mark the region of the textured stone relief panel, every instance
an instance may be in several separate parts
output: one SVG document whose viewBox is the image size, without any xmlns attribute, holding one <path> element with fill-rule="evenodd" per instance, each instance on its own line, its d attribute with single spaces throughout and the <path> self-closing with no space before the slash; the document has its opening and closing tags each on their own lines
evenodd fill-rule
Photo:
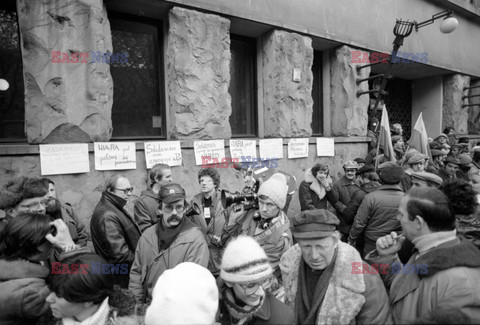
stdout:
<svg viewBox="0 0 480 325">
<path fill-rule="evenodd" d="M 263 48 L 262 52 L 263 64 L 264 120 L 265 137 L 296 137 L 309 136 L 313 133 L 311 127 L 313 102 L 312 93 L 313 76 L 312 72 L 313 56 L 312 40 L 308 37 L 284 31 L 275 30 L 263 37 Z M 293 80 L 295 70 L 298 77 L 297 81 Z"/>
<path fill-rule="evenodd" d="M 26 132 L 29 143 L 42 143 L 48 138 L 49 143 L 57 142 L 108 141 L 112 133 L 111 113 L 113 93 L 113 86 L 108 63 L 93 61 L 91 52 L 112 53 L 111 33 L 106 11 L 101 0 L 84 1 L 60 0 L 31 1 L 20 0 L 16 3 L 18 9 L 25 84 L 25 106 Z M 65 133 L 65 127 L 79 130 L 71 134 Z M 91 115 L 98 116 L 93 121 Z M 52 52 L 57 52 L 57 57 Z"/>
<path fill-rule="evenodd" d="M 462 96 L 468 92 L 462 90 L 470 85 L 470 77 L 459 74 L 448 75 L 443 77 L 443 116 L 442 129 L 447 126 L 453 126 L 458 134 L 468 134 L 468 127 L 469 109 L 460 107 L 463 104 L 468 104 L 468 99 L 462 99 Z"/>
<path fill-rule="evenodd" d="M 176 7 L 169 12 L 169 26 L 167 61 L 167 72 L 168 92 L 170 108 L 171 137 L 182 139 L 208 139 L 231 138 L 231 129 L 228 118 L 231 114 L 231 97 L 228 91 L 230 83 L 230 66 L 231 56 L 230 51 L 229 20 L 218 16 Z"/>
<path fill-rule="evenodd" d="M 365 64 L 352 63 L 352 53 L 353 49 L 347 46 L 341 46 L 331 52 L 330 59 L 330 66 L 331 82 L 330 86 L 331 106 L 331 128 L 332 136 L 365 136 L 367 132 L 369 99 L 368 93 L 357 98 L 356 91 L 368 91 L 368 82 L 363 82 L 358 85 L 356 83 L 356 79 L 360 79 L 368 77 L 370 73 L 370 68 L 364 68 L 357 73 L 356 66 Z"/>
</svg>

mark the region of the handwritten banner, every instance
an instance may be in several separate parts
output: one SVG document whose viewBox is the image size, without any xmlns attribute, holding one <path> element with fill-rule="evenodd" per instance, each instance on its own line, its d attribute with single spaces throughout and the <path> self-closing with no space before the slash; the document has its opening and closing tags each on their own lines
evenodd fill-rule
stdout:
<svg viewBox="0 0 480 325">
<path fill-rule="evenodd" d="M 237 158 L 241 161 L 250 161 L 257 158 L 256 147 L 256 140 L 229 140 L 231 158 Z"/>
<path fill-rule="evenodd" d="M 289 159 L 300 158 L 308 157 L 308 150 L 309 138 L 294 138 L 288 140 L 288 157 Z"/>
<path fill-rule="evenodd" d="M 156 142 L 145 142 L 144 145 L 146 165 L 147 169 L 151 168 L 156 164 L 162 163 L 171 166 L 182 166 L 182 155 L 181 150 L 180 141 L 158 141 Z"/>
<path fill-rule="evenodd" d="M 86 173 L 90 171 L 88 151 L 88 144 L 63 144 L 39 145 L 40 153 L 41 175 L 71 174 L 80 173 Z"/>
<path fill-rule="evenodd" d="M 335 155 L 334 144 L 334 138 L 316 138 L 317 143 L 316 144 L 317 152 L 317 156 L 333 156 Z"/>
<path fill-rule="evenodd" d="M 209 141 L 194 141 L 194 151 L 195 155 L 196 165 L 202 165 L 209 164 L 220 163 L 223 158 L 225 158 L 224 140 L 213 140 Z"/>
<path fill-rule="evenodd" d="M 277 139 L 265 139 L 259 140 L 259 144 L 260 158 L 262 160 L 282 159 L 283 157 L 283 139 L 279 138 Z"/>
<path fill-rule="evenodd" d="M 136 169 L 136 165 L 135 142 L 94 142 L 95 154 L 95 170 L 115 170 Z"/>
</svg>

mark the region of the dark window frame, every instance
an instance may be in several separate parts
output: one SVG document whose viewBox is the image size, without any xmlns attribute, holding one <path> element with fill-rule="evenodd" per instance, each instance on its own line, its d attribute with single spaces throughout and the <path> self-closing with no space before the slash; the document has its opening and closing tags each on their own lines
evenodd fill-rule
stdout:
<svg viewBox="0 0 480 325">
<path fill-rule="evenodd" d="M 322 60 L 323 52 L 314 50 L 312 69 L 313 76 L 312 89 L 312 97 L 313 101 L 312 112 L 312 121 L 311 125 L 312 129 L 312 137 L 323 137 L 325 132 L 324 127 L 323 87 Z"/>
</svg>

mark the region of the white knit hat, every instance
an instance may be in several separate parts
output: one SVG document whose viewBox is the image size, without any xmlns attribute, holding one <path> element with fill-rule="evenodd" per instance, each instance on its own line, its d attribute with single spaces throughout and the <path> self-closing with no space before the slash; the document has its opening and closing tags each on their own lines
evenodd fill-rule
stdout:
<svg viewBox="0 0 480 325">
<path fill-rule="evenodd" d="M 224 281 L 234 283 L 245 283 L 262 281 L 272 276 L 273 270 L 264 251 L 256 241 L 252 237 L 246 236 L 239 236 L 230 242 L 225 249 L 222 260 L 220 276 Z"/>
<path fill-rule="evenodd" d="M 257 195 L 264 195 L 268 197 L 281 209 L 285 207 L 288 190 L 286 176 L 280 173 L 276 173 L 261 185 Z"/>
<path fill-rule="evenodd" d="M 167 270 L 159 277 L 153 291 L 152 297 L 152 301 L 146 312 L 145 319 L 145 325 L 156 325 L 160 324 L 164 325 L 175 324 L 214 324 L 216 315 L 218 308 L 218 290 L 215 279 L 211 273 L 205 268 L 195 263 L 189 262 L 184 262 L 171 269 Z"/>
</svg>

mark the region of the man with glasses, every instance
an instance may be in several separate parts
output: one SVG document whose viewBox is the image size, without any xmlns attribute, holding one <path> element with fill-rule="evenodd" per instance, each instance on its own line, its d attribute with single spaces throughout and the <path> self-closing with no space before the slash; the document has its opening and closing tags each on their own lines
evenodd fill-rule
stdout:
<svg viewBox="0 0 480 325">
<path fill-rule="evenodd" d="M 177 183 L 169 183 L 161 187 L 159 192 L 161 215 L 161 219 L 153 226 L 144 231 L 139 241 L 135 253 L 135 258 L 131 271 L 129 288 L 139 303 L 149 303 L 152 298 L 152 292 L 157 280 L 166 270 L 171 269 L 183 262 L 194 262 L 204 267 L 208 267 L 209 257 L 209 250 L 204 235 L 197 225 L 184 216 L 185 210 L 187 206 L 185 192 L 183 188 Z"/>
<path fill-rule="evenodd" d="M 5 212 L 5 217 L 0 220 L 0 233 L 2 233 L 7 224 L 21 212 L 34 212 L 44 214 L 49 201 L 47 197 L 47 188 L 43 180 L 39 178 L 33 178 L 23 176 L 10 180 L 0 191 L 0 209 Z"/>
<path fill-rule="evenodd" d="M 109 263 L 120 265 L 127 264 L 129 271 L 133 262 L 138 241 L 141 235 L 141 231 L 131 215 L 123 208 L 132 194 L 133 188 L 125 175 L 117 174 L 107 180 L 102 196 L 93 213 L 90 225 L 92 240 L 96 253 L 100 255 Z M 128 288 L 129 274 L 122 274 L 114 275 L 114 281 L 122 287 Z"/>
</svg>

